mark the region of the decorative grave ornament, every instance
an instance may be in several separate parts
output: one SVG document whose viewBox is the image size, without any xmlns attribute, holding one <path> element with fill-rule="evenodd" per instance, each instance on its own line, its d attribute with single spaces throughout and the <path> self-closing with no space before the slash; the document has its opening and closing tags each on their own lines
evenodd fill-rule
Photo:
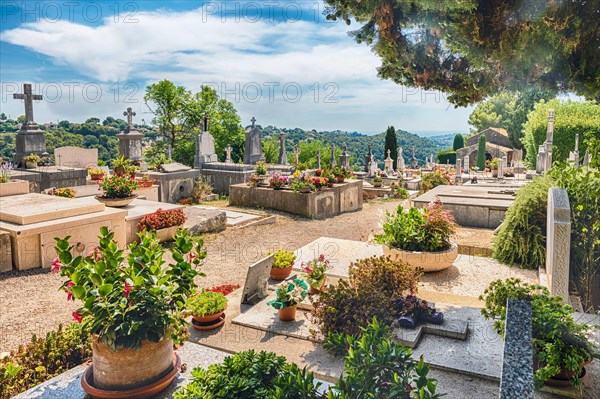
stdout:
<svg viewBox="0 0 600 399">
<path fill-rule="evenodd" d="M 350 166 L 349 164 L 350 158 L 347 152 L 347 147 L 346 143 L 343 143 L 342 148 L 342 152 L 340 155 L 339 159 L 340 167 L 349 168 Z"/>
<path fill-rule="evenodd" d="M 137 115 L 130 106 L 122 115 L 127 117 L 127 126 L 122 133 L 117 134 L 117 138 L 119 139 L 119 154 L 127 159 L 134 161 L 139 161 L 142 157 L 142 139 L 144 135 L 136 130 L 133 121 L 133 117 Z"/>
<path fill-rule="evenodd" d="M 16 152 L 13 159 L 16 165 L 22 163 L 22 158 L 33 153 L 39 156 L 46 152 L 46 145 L 44 132 L 42 131 L 34 120 L 33 107 L 33 100 L 43 100 L 43 95 L 32 94 L 32 84 L 25 83 L 23 86 L 23 94 L 13 94 L 13 99 L 19 99 L 24 100 L 25 110 L 25 122 L 21 126 L 16 136 Z"/>
<path fill-rule="evenodd" d="M 228 144 L 225 150 L 226 154 L 225 164 L 226 163 L 233 163 L 232 156 L 231 158 L 232 148 L 230 144 Z"/>
<path fill-rule="evenodd" d="M 262 131 L 255 125 L 256 119 L 255 117 L 252 117 L 251 122 L 252 123 L 250 127 L 246 129 L 245 136 L 244 164 L 255 164 L 260 161 L 265 161 L 262 152 L 261 137 Z"/>
<path fill-rule="evenodd" d="M 385 172 L 387 176 L 389 176 L 393 174 L 393 160 L 391 157 L 391 151 L 389 148 L 387 151 L 387 157 L 384 162 L 384 172 Z"/>
</svg>

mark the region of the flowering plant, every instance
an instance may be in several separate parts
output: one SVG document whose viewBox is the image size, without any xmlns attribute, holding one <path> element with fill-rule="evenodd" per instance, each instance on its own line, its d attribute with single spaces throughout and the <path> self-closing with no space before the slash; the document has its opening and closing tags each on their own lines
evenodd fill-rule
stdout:
<svg viewBox="0 0 600 399">
<path fill-rule="evenodd" d="M 353 172 L 349 169 L 345 167 L 334 166 L 332 173 L 337 177 L 350 178 L 353 176 Z"/>
<path fill-rule="evenodd" d="M 309 287 L 305 281 L 300 279 L 294 279 L 293 281 L 280 284 L 276 290 L 276 299 L 267 302 L 267 304 L 278 310 L 285 309 L 283 308 L 294 306 L 301 302 L 306 298 Z"/>
<path fill-rule="evenodd" d="M 331 268 L 329 260 L 325 259 L 325 255 L 321 254 L 319 257 L 312 260 L 305 264 L 304 261 L 301 266 L 305 273 L 305 280 L 311 287 L 319 289 L 322 285 L 325 280 L 326 276 L 326 271 Z"/>
<path fill-rule="evenodd" d="M 86 256 L 72 257 L 73 246 L 68 238 L 55 238 L 58 256 L 53 262 L 52 271 L 68 278 L 60 288 L 67 293 L 67 300 L 81 300 L 82 306 L 72 314 L 74 320 L 85 324 L 92 334 L 97 334 L 100 340 L 114 350 L 125 348 L 139 348 L 143 340 L 158 342 L 166 336 L 178 343 L 185 337 L 186 325 L 181 315 L 186 301 L 196 288 L 194 277 L 205 275 L 196 270 L 201 264 L 206 255 L 202 240 L 191 237 L 186 229 L 180 230 L 175 237 L 173 247 L 169 249 L 175 262 L 165 266 L 164 251 L 153 232 L 138 233 L 140 240 L 129 245 L 127 255 L 114 240 L 114 233 L 104 226 L 100 230 L 99 245 Z"/>
<path fill-rule="evenodd" d="M 322 174 L 321 172 L 321 177 L 325 178 L 328 182 L 327 183 L 328 185 L 332 185 L 336 180 L 335 176 L 331 171 L 331 170 L 326 169 L 328 170 L 323 170 Z"/>
<path fill-rule="evenodd" d="M 57 188 L 53 187 L 47 194 L 66 198 L 74 198 L 75 196 L 75 192 L 73 189 L 67 188 Z"/>
<path fill-rule="evenodd" d="M 183 210 L 183 209 L 162 210 L 160 207 L 156 212 L 144 216 L 137 225 L 140 230 L 146 229 L 151 230 L 157 230 L 170 227 L 183 225 L 187 218 Z"/>
<path fill-rule="evenodd" d="M 275 268 L 286 268 L 292 266 L 296 258 L 296 256 L 293 251 L 290 251 L 282 249 L 275 250 L 273 261 L 273 265 L 271 265 Z"/>
<path fill-rule="evenodd" d="M 213 286 L 215 287 L 206 288 L 206 292 L 207 291 L 222 293 L 223 295 L 227 295 L 240 288 L 240 284 L 221 284 L 223 285 Z"/>
<path fill-rule="evenodd" d="M 260 161 L 256 163 L 255 169 L 255 173 L 260 176 L 268 175 L 267 174 L 267 167 L 265 163 L 265 162 Z"/>
<path fill-rule="evenodd" d="M 7 183 L 11 181 L 11 176 L 10 172 L 12 171 L 14 167 L 12 163 L 11 162 L 8 162 L 0 164 L 0 183 Z"/>
<path fill-rule="evenodd" d="M 313 182 L 313 178 L 310 174 L 306 173 L 299 173 L 297 177 L 291 180 L 290 186 L 294 192 L 298 192 L 303 189 L 307 188 L 311 191 L 315 191 L 316 187 Z"/>
<path fill-rule="evenodd" d="M 109 177 L 106 175 L 100 183 L 100 186 L 103 191 L 103 196 L 106 198 L 126 198 L 131 196 L 134 190 L 138 188 L 138 182 L 128 176 L 118 175 L 113 175 Z"/>
<path fill-rule="evenodd" d="M 106 174 L 106 171 L 104 169 L 98 168 L 89 168 L 88 170 L 88 174 L 91 175 L 102 175 Z"/>
<path fill-rule="evenodd" d="M 278 190 L 288 184 L 289 180 L 290 179 L 286 176 L 282 176 L 279 172 L 275 172 L 271 178 L 270 181 L 270 185 Z"/>
<path fill-rule="evenodd" d="M 28 155 L 23 157 L 23 161 L 28 162 L 32 162 L 39 163 L 41 160 L 40 156 L 36 154 L 32 153 Z"/>
<path fill-rule="evenodd" d="M 313 185 L 318 188 L 323 187 L 327 185 L 329 181 L 324 177 L 320 177 L 316 176 L 311 179 Z"/>
</svg>

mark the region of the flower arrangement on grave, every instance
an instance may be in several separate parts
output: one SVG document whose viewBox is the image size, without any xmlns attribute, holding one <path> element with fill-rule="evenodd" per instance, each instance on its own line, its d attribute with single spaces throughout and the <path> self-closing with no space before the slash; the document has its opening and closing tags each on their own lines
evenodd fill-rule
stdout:
<svg viewBox="0 0 600 399">
<path fill-rule="evenodd" d="M 383 183 L 383 177 L 378 173 L 373 179 L 373 183 L 374 187 L 381 187 Z"/>
<path fill-rule="evenodd" d="M 146 173 L 144 173 L 138 183 L 140 187 L 152 187 L 153 184 L 154 186 L 155 181 L 152 179 L 150 179 L 149 175 Z"/>
<path fill-rule="evenodd" d="M 420 299 L 413 295 L 409 295 L 405 297 L 400 296 L 395 299 L 393 303 L 394 308 L 399 317 L 397 321 L 400 327 L 413 328 L 416 326 L 419 321 L 437 324 L 443 323 L 443 313 L 436 311 L 435 307 L 430 305 L 426 300 Z"/>
<path fill-rule="evenodd" d="M 202 291 L 191 296 L 187 301 L 185 314 L 191 314 L 193 317 L 192 324 L 196 329 L 203 330 L 211 330 L 219 327 L 224 324 L 224 312 L 227 307 L 228 302 L 224 294 L 219 292 L 215 292 L 206 290 L 202 290 Z"/>
<path fill-rule="evenodd" d="M 58 188 L 52 187 L 48 192 L 49 195 L 57 196 L 67 198 L 74 198 L 75 196 L 75 192 L 73 189 L 67 188 Z"/>
<path fill-rule="evenodd" d="M 311 179 L 312 184 L 318 189 L 322 189 L 328 186 L 329 180 L 324 177 L 317 176 L 313 176 Z"/>
<path fill-rule="evenodd" d="M 186 229 L 179 230 L 173 245 L 170 249 L 172 262 L 167 263 L 164 259 L 165 251 L 156 238 L 154 233 L 145 231 L 138 234 L 139 241 L 129 245 L 126 254 L 114 239 L 114 233 L 106 227 L 100 227 L 99 245 L 86 256 L 73 256 L 74 245 L 70 243 L 69 238 L 55 238 L 57 256 L 52 265 L 52 271 L 67 278 L 60 288 L 67 293 L 67 300 L 80 300 L 82 305 L 72 315 L 73 319 L 89 328 L 92 334 L 92 353 L 96 359 L 82 377 L 82 384 L 87 393 L 91 388 L 123 392 L 122 397 L 127 397 L 130 388 L 142 386 L 149 388 L 158 384 L 168 385 L 177 373 L 182 361 L 173 351 L 173 343 L 181 343 L 188 337 L 186 324 L 181 313 L 187 300 L 197 287 L 194 278 L 205 275 L 197 270 L 206 256 L 201 239 L 191 237 Z"/>
<path fill-rule="evenodd" d="M 302 269 L 305 273 L 304 278 L 310 287 L 309 293 L 310 295 L 315 294 L 321 291 L 326 282 L 326 272 L 331 268 L 330 261 L 326 259 L 324 254 L 322 254 L 318 257 L 306 263 L 303 262 L 301 266 Z"/>
<path fill-rule="evenodd" d="M 327 179 L 327 186 L 329 187 L 333 187 L 333 186 L 336 181 L 335 175 L 333 174 L 331 170 L 327 169 L 321 173 L 321 177 Z"/>
<path fill-rule="evenodd" d="M 113 168 L 113 172 L 118 175 L 123 175 L 127 172 L 125 172 L 125 167 L 130 165 L 130 161 L 123 156 L 122 156 L 112 160 L 111 163 Z"/>
<path fill-rule="evenodd" d="M 317 176 L 321 176 L 323 172 L 323 169 L 316 169 L 315 171 L 315 175 Z"/>
<path fill-rule="evenodd" d="M 278 316 L 281 321 L 291 321 L 295 319 L 297 304 L 303 301 L 307 295 L 309 287 L 305 281 L 300 279 L 296 279 L 280 284 L 276 290 L 276 298 L 268 302 L 266 304 L 278 310 Z"/>
<path fill-rule="evenodd" d="M 136 176 L 137 171 L 139 170 L 138 166 L 137 166 L 133 164 L 127 164 L 123 166 L 124 170 L 124 174 L 127 175 L 131 176 L 131 178 L 135 178 Z"/>
<path fill-rule="evenodd" d="M 266 164 L 262 161 L 258 161 L 260 162 L 257 162 L 254 170 L 256 175 L 262 176 L 266 176 L 268 173 Z"/>
<path fill-rule="evenodd" d="M 216 292 L 221 293 L 224 295 L 228 295 L 234 291 L 240 288 L 240 284 L 221 284 L 223 285 L 213 286 L 215 287 L 206 288 L 206 291 Z"/>
<path fill-rule="evenodd" d="M 10 162 L 4 162 L 0 164 L 0 183 L 9 183 L 11 180 L 11 171 L 12 171 L 14 167 L 12 163 Z"/>
<path fill-rule="evenodd" d="M 274 188 L 275 189 L 280 189 L 287 185 L 289 181 L 289 177 L 287 176 L 282 176 L 279 172 L 275 172 L 271 177 L 269 182 L 270 186 Z"/>
<path fill-rule="evenodd" d="M 492 170 L 498 170 L 498 158 L 493 157 L 491 161 L 486 161 L 488 167 Z"/>
<path fill-rule="evenodd" d="M 30 169 L 36 168 L 38 164 L 41 160 L 40 156 L 32 153 L 22 158 L 23 162 L 25 162 L 27 168 Z"/>
<path fill-rule="evenodd" d="M 270 277 L 275 280 L 283 280 L 288 277 L 291 273 L 293 265 L 296 259 L 295 252 L 282 249 L 279 249 L 274 252 L 273 257 L 273 262 L 272 267 L 270 273 Z"/>
<path fill-rule="evenodd" d="M 88 173 L 90 176 L 91 180 L 97 181 L 103 179 L 106 173 L 107 172 L 103 169 L 99 168 L 90 168 L 88 169 Z"/>
<path fill-rule="evenodd" d="M 345 167 L 335 166 L 332 171 L 332 172 L 336 178 L 337 182 L 340 183 L 344 182 L 345 179 L 350 178 L 353 176 L 353 172 L 349 169 Z"/>
<path fill-rule="evenodd" d="M 515 175 L 515 173 L 513 169 L 508 169 L 506 170 L 505 170 L 503 174 L 504 174 L 504 177 L 514 177 Z"/>
<path fill-rule="evenodd" d="M 298 171 L 294 174 L 298 173 L 297 177 L 293 178 L 290 183 L 290 186 L 294 192 L 309 193 L 307 192 L 316 191 L 317 189 L 313 182 L 313 178 L 310 174 L 303 172 L 299 174 Z"/>
<path fill-rule="evenodd" d="M 168 210 L 164 210 L 160 208 L 156 212 L 143 216 L 138 225 L 139 230 L 154 230 L 154 231 L 167 228 L 180 226 L 184 224 L 187 218 L 182 208 Z"/>
<path fill-rule="evenodd" d="M 101 182 L 100 187 L 103 191 L 103 197 L 112 199 L 121 198 L 127 198 L 132 196 L 134 190 L 138 189 L 138 182 L 132 179 L 128 176 L 120 175 L 114 175 L 110 176 L 105 176 Z"/>
</svg>

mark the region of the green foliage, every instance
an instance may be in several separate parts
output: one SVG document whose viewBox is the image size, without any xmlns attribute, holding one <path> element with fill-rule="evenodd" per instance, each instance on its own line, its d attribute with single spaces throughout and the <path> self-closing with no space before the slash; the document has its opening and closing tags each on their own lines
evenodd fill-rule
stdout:
<svg viewBox="0 0 600 399">
<path fill-rule="evenodd" d="M 456 151 L 459 149 L 464 148 L 464 144 L 465 144 L 464 140 L 464 136 L 461 134 L 459 133 L 454 136 L 452 149 L 455 151 Z"/>
<path fill-rule="evenodd" d="M 313 302 L 313 318 L 323 334 L 340 333 L 355 335 L 360 333 L 360 327 L 367 326 L 373 317 L 377 317 L 381 321 L 390 325 L 394 320 L 394 299 L 407 293 L 412 293 L 416 292 L 421 271 L 412 268 L 403 262 L 395 261 L 388 257 L 373 257 L 360 260 L 351 264 L 349 270 L 349 280 L 341 280 L 335 285 L 328 286 Z"/>
<path fill-rule="evenodd" d="M 425 192 L 431 189 L 441 185 L 450 185 L 450 176 L 446 174 L 445 170 L 435 170 L 428 173 L 423 174 L 422 177 L 421 188 L 423 192 Z"/>
<path fill-rule="evenodd" d="M 103 196 L 107 198 L 127 198 L 131 196 L 134 190 L 138 189 L 138 184 L 136 180 L 130 178 L 130 176 L 120 175 L 113 174 L 113 175 L 104 177 L 100 184 L 103 191 Z"/>
<path fill-rule="evenodd" d="M 81 300 L 83 306 L 72 314 L 75 320 L 82 321 L 92 334 L 99 334 L 99 340 L 113 349 L 126 348 L 138 348 L 143 340 L 157 342 L 168 336 L 179 343 L 186 325 L 180 314 L 187 299 L 196 287 L 194 278 L 202 274 L 195 270 L 206 256 L 202 240 L 194 240 L 185 229 L 178 230 L 170 251 L 174 262 L 164 266 L 164 252 L 154 233 L 143 232 L 138 234 L 140 241 L 129 244 L 127 256 L 114 240 L 114 233 L 104 227 L 100 228 L 99 246 L 88 255 L 73 257 L 72 253 L 74 246 L 69 243 L 69 236 L 63 239 L 55 238 L 57 256 L 51 269 L 68 278 L 61 287 L 70 298 Z"/>
<path fill-rule="evenodd" d="M 479 136 L 478 146 L 477 159 L 477 166 L 481 172 L 485 169 L 485 163 L 486 159 L 485 155 L 486 149 L 486 138 L 483 134 Z"/>
<path fill-rule="evenodd" d="M 486 319 L 495 319 L 494 326 L 497 332 L 503 336 L 505 332 L 507 298 L 527 300 L 531 301 L 532 313 L 532 327 L 534 358 L 539 362 L 539 369 L 535 372 L 534 379 L 537 387 L 541 387 L 545 381 L 559 373 L 563 369 L 572 372 L 574 376 L 572 383 L 576 387 L 581 384 L 579 377 L 584 363 L 599 355 L 595 354 L 596 347 L 587 337 L 590 327 L 585 324 L 574 323 L 572 307 L 564 304 L 562 298 L 558 296 L 551 296 L 546 288 L 542 286 L 525 283 L 518 279 L 512 278 L 505 281 L 499 280 L 492 282 L 479 300 L 485 300 L 486 306 L 481 312 Z"/>
<path fill-rule="evenodd" d="M 445 250 L 451 247 L 450 238 L 454 233 L 457 227 L 453 217 L 449 211 L 444 210 L 439 199 L 427 205 L 424 209 L 410 208 L 405 212 L 401 204 L 394 213 L 387 213 L 385 222 L 383 228 L 384 233 L 375 237 L 376 242 L 389 246 L 389 247 L 407 251 L 427 251 L 432 252 Z"/>
<path fill-rule="evenodd" d="M 335 348 L 335 353 L 341 354 L 345 353 L 345 360 L 344 371 L 337 383 L 329 393 L 326 399 L 365 399 L 369 398 L 390 399 L 434 399 L 444 396 L 437 393 L 437 380 L 428 377 L 429 367 L 422 358 L 418 361 L 412 359 L 412 350 L 396 343 L 390 329 L 375 318 L 366 326 L 360 329 L 360 335 L 356 336 L 339 334 L 329 335 L 324 347 L 329 348 Z"/>
<path fill-rule="evenodd" d="M 459 107 L 481 101 L 486 97 L 504 91 L 520 90 L 524 86 L 573 92 L 591 99 L 600 97 L 600 85 L 597 80 L 600 75 L 600 41 L 597 30 L 598 2 L 578 1 L 555 3 L 550 7 L 536 3 L 509 2 L 493 3 L 472 0 L 451 2 L 430 0 L 422 1 L 326 0 L 326 14 L 328 20 L 342 20 L 348 24 L 356 23 L 361 26 L 351 34 L 357 42 L 368 44 L 381 60 L 378 76 L 404 86 L 418 87 L 450 93 L 447 100 Z M 556 49 L 549 54 L 547 48 Z"/>
<path fill-rule="evenodd" d="M 439 164 L 445 164 L 450 163 L 448 164 L 455 165 L 456 163 L 456 151 L 452 149 L 446 149 L 448 150 L 443 150 L 438 152 L 437 155 L 437 159 Z"/>
<path fill-rule="evenodd" d="M 276 164 L 278 162 L 279 150 L 279 145 L 277 140 L 271 139 L 262 139 L 262 152 L 265 159 L 266 163 L 272 164 Z"/>
<path fill-rule="evenodd" d="M 285 268 L 291 266 L 294 262 L 296 258 L 295 252 L 281 249 L 277 249 L 274 254 L 273 266 L 271 267 L 278 268 Z"/>
<path fill-rule="evenodd" d="M 389 126 L 386 131 L 385 138 L 384 155 L 384 159 L 387 159 L 388 149 L 390 152 L 390 156 L 393 160 L 393 169 L 396 170 L 397 166 L 397 150 L 398 146 L 396 132 L 395 128 L 393 126 Z"/>
<path fill-rule="evenodd" d="M 493 256 L 504 264 L 518 264 L 522 268 L 536 269 L 545 264 L 546 252 L 547 197 L 549 188 L 555 187 L 554 179 L 547 175 L 534 178 L 532 182 L 519 189 L 514 202 L 508 209 L 504 220 L 494 241 Z"/>
<path fill-rule="evenodd" d="M 552 158 L 553 162 L 564 161 L 568 158 L 569 152 L 574 150 L 576 134 L 579 134 L 580 142 L 579 151 L 582 157 L 586 150 L 588 141 L 593 139 L 600 140 L 600 105 L 596 102 L 579 102 L 569 101 L 563 102 L 555 98 L 547 102 L 542 101 L 536 104 L 534 110 L 529 114 L 528 119 L 524 126 L 524 132 L 523 143 L 527 153 L 525 159 L 528 165 L 535 169 L 539 144 L 543 144 L 546 138 L 548 110 L 554 109 L 555 115 Z"/>
<path fill-rule="evenodd" d="M 48 332 L 45 338 L 39 338 L 34 335 L 26 346 L 20 345 L 17 351 L 11 352 L 9 356 L 0 359 L 0 399 L 8 399 L 55 376 L 60 374 L 84 362 L 91 357 L 91 337 L 88 327 L 75 322 L 64 327 L 60 325 L 57 331 Z"/>
<path fill-rule="evenodd" d="M 28 162 L 32 162 L 39 163 L 41 160 L 40 156 L 38 156 L 38 155 L 33 153 L 23 157 L 23 161 Z"/>
<path fill-rule="evenodd" d="M 276 290 L 276 299 L 267 302 L 267 305 L 271 306 L 276 309 L 279 310 L 296 305 L 305 299 L 309 288 L 308 284 L 304 280 L 296 278 L 292 281 L 286 281 L 280 284 Z"/>
<path fill-rule="evenodd" d="M 394 191 L 394 195 L 396 198 L 405 199 L 409 198 L 410 195 L 407 189 L 402 186 L 397 186 Z"/>
<path fill-rule="evenodd" d="M 200 316 L 200 317 L 214 314 L 223 311 L 227 305 L 227 299 L 224 294 L 210 291 L 203 290 L 203 291 L 192 296 L 186 301 L 186 310 L 195 316 Z"/>
<path fill-rule="evenodd" d="M 314 381 L 313 373 L 307 373 L 305 369 L 300 369 L 294 364 L 287 363 L 285 358 L 269 352 L 257 352 L 249 350 L 228 357 L 220 364 L 211 365 L 207 369 L 197 368 L 192 370 L 193 381 L 185 387 L 178 390 L 174 395 L 174 399 L 317 399 L 321 397 L 317 391 L 321 384 Z"/>
<path fill-rule="evenodd" d="M 476 107 L 469 116 L 469 124 L 472 126 L 471 133 L 477 133 L 488 128 L 492 127 L 508 129 L 510 125 L 512 112 L 514 112 L 516 97 L 513 93 L 502 93 L 488 99 L 488 100 L 478 103 Z"/>
</svg>

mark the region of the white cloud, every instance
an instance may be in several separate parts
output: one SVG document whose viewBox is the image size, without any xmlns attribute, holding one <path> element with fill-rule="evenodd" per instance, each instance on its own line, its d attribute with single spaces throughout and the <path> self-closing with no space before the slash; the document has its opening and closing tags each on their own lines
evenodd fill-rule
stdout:
<svg viewBox="0 0 600 399">
<path fill-rule="evenodd" d="M 371 132 L 384 130 L 388 123 L 407 130 L 466 130 L 467 109 L 456 110 L 430 93 L 422 102 L 421 93 L 377 78 L 376 73 L 379 60 L 366 45 L 359 45 L 346 35 L 348 28 L 342 24 L 301 21 L 291 23 L 263 20 L 252 22 L 246 19 L 224 21 L 199 9 L 185 12 L 165 11 L 140 12 L 136 17 L 139 23 L 115 23 L 108 17 L 101 26 L 88 26 L 68 21 L 28 23 L 2 33 L 1 40 L 50 57 L 56 65 L 65 65 L 108 89 L 115 82 L 124 82 L 128 80 L 153 82 L 166 78 L 196 90 L 201 83 L 211 82 L 231 90 L 239 84 L 240 102 L 231 93 L 227 98 L 235 103 L 245 121 L 255 114 L 263 123 L 292 127 L 357 130 Z M 92 115 L 101 116 L 100 111 L 115 115 L 128 105 L 114 102 L 106 92 L 98 107 L 84 101 L 80 104 L 62 102 L 37 107 L 40 115 L 45 116 L 45 108 L 52 112 L 52 118 L 80 120 Z M 286 101 L 281 89 L 285 84 L 303 87 L 302 98 L 297 102 Z M 243 87 L 263 86 L 261 101 L 249 102 Z M 279 82 L 273 102 L 269 102 L 268 82 Z M 337 88 L 338 103 L 324 103 L 325 96 Z M 317 101 L 314 96 L 318 86 L 320 92 Z M 73 116 L 73 109 L 81 113 L 79 117 Z M 141 101 L 142 89 L 135 97 Z"/>
</svg>

